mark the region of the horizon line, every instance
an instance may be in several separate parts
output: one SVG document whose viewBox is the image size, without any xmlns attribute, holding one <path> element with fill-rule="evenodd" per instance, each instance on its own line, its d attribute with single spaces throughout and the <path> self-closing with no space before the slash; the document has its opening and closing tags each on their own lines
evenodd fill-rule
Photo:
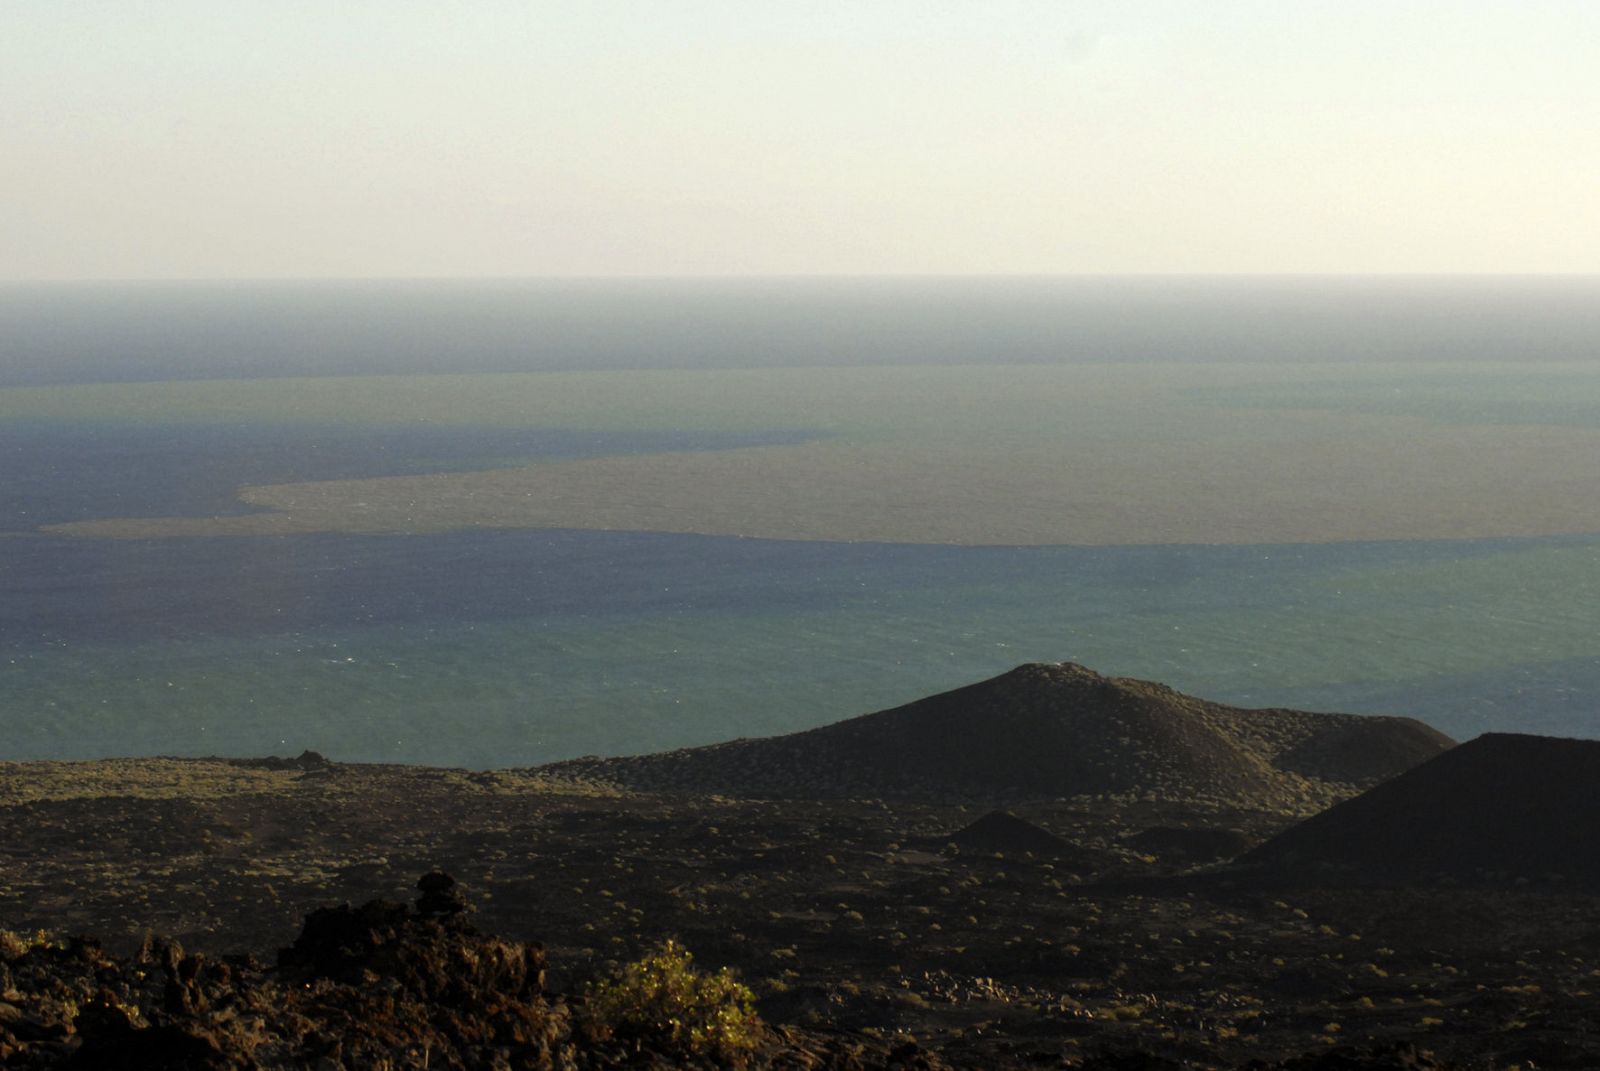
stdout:
<svg viewBox="0 0 1600 1071">
<path fill-rule="evenodd" d="M 639 282 L 876 281 L 1008 280 L 1065 281 L 1114 280 L 1347 280 L 1378 279 L 1433 280 L 1545 279 L 1600 279 L 1599 269 L 1592 271 L 1323 271 L 1269 272 L 1262 271 L 1185 272 L 1181 271 L 852 273 L 848 272 L 698 273 L 557 274 L 365 275 L 114 276 L 0 277 L 0 286 L 304 283 L 420 283 Z"/>
</svg>

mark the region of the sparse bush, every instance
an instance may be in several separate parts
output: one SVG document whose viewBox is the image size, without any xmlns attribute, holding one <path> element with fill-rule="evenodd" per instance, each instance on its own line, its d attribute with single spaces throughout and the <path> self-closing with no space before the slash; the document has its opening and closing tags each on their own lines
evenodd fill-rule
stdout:
<svg viewBox="0 0 1600 1071">
<path fill-rule="evenodd" d="M 758 1044 L 763 1026 L 754 1009 L 754 993 L 724 968 L 712 974 L 694 968 L 691 954 L 674 940 L 668 940 L 649 956 L 622 967 L 614 977 L 590 986 L 587 996 L 587 1026 L 597 1037 L 612 1037 L 665 1048 L 691 1057 L 711 1057 L 728 1064 L 738 1064 Z"/>
<path fill-rule="evenodd" d="M 51 946 L 53 943 L 45 931 L 41 929 L 30 935 L 19 934 L 0 928 L 0 960 L 17 960 L 33 949 Z"/>
<path fill-rule="evenodd" d="M 0 929 L 0 961 L 7 961 L 17 959 L 24 955 L 28 949 L 29 945 L 26 939 L 6 929 Z"/>
</svg>

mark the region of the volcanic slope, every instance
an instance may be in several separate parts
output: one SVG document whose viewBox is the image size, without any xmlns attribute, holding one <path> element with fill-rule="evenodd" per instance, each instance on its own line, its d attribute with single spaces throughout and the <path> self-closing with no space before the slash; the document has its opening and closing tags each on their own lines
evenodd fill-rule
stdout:
<svg viewBox="0 0 1600 1071">
<path fill-rule="evenodd" d="M 1158 683 L 1102 676 L 1077 664 L 1025 664 L 998 677 L 898 707 L 795 734 L 634 757 L 574 759 L 542 768 L 542 774 L 596 781 L 631 790 L 718 794 L 756 798 L 882 798 L 997 801 L 1095 796 L 1161 800 L 1297 814 L 1314 813 L 1453 747 L 1452 740 L 1414 719 L 1235 708 L 1188 696 Z"/>
<path fill-rule="evenodd" d="M 1436 757 L 1406 773 L 1292 827 L 1244 856 L 1240 862 L 1261 865 L 1264 874 L 1289 877 L 1310 875 L 1325 885 L 1335 873 L 1357 882 L 1434 882 L 1443 877 L 1460 882 L 1551 881 L 1600 889 L 1600 856 L 1593 849 L 1600 836 L 1600 742 L 1516 734 L 1486 734 Z"/>
</svg>

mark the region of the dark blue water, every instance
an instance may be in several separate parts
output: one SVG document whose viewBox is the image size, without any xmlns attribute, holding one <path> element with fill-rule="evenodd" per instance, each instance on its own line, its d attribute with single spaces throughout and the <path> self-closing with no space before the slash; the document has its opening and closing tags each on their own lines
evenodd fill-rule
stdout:
<svg viewBox="0 0 1600 1071">
<path fill-rule="evenodd" d="M 806 441 L 811 435 L 781 430 L 761 434 L 702 431 L 590 432 L 460 426 L 424 427 L 339 427 L 288 425 L 99 425 L 28 422 L 0 425 L 0 531 L 19 531 L 66 521 L 126 516 L 214 516 L 253 512 L 236 497 L 240 486 L 475 470 L 547 461 L 667 451 L 719 449 Z"/>
<path fill-rule="evenodd" d="M 1312 575 L 1462 561 L 1536 548 L 1589 546 L 1592 538 L 1272 546 L 972 547 L 758 540 L 627 532 L 509 530 L 392 536 L 316 535 L 152 540 L 7 539 L 0 565 L 0 650 L 167 639 L 335 632 L 346 628 L 531 619 L 655 618 L 826 612 L 907 592 L 969 597 L 972 591 L 1033 584 L 1046 591 L 1067 591 L 1102 617 L 1164 611 L 1198 601 L 1208 613 L 1276 608 Z"/>
</svg>

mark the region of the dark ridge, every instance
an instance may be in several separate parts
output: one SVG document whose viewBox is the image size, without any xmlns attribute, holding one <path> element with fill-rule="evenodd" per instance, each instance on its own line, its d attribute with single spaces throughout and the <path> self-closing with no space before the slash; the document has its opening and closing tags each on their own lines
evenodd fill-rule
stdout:
<svg viewBox="0 0 1600 1071">
<path fill-rule="evenodd" d="M 1279 874 L 1316 873 L 1320 882 L 1337 872 L 1354 881 L 1431 881 L 1443 878 L 1462 882 L 1547 881 L 1600 889 L 1600 856 L 1593 849 L 1600 832 L 1600 742 L 1516 734 L 1487 734 L 1440 755 L 1402 775 L 1290 828 L 1240 859 Z"/>
<path fill-rule="evenodd" d="M 307 749 L 294 758 L 275 756 L 253 758 L 227 759 L 230 764 L 243 768 L 253 768 L 273 770 L 321 770 L 333 764 L 318 752 Z"/>
<path fill-rule="evenodd" d="M 1356 717 L 1305 741 L 1277 757 L 1275 766 L 1313 778 L 1350 783 L 1377 783 L 1392 778 L 1441 753 L 1441 747 L 1453 746 L 1453 741 L 1424 723 L 1407 718 Z"/>
<path fill-rule="evenodd" d="M 728 743 L 643 757 L 573 760 L 541 768 L 547 774 L 605 782 L 631 789 L 778 798 L 878 797 L 998 800 L 1104 796 L 1169 800 L 1307 814 L 1365 789 L 1453 745 L 1450 739 L 1414 719 L 1235 708 L 1185 695 L 1158 683 L 1102 676 L 1078 664 L 1026 664 L 998 677 L 898 707 L 792 735 Z"/>
</svg>

